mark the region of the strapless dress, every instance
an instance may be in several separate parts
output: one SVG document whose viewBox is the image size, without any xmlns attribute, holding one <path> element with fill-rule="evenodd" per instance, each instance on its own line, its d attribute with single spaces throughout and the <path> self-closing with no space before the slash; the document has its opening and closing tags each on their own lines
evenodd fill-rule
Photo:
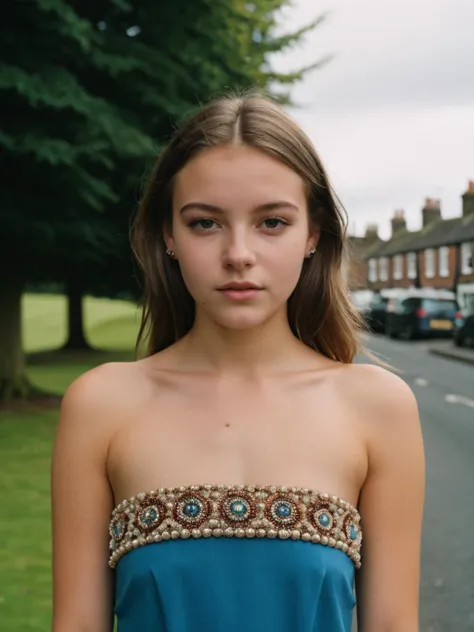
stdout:
<svg viewBox="0 0 474 632">
<path fill-rule="evenodd" d="M 123 501 L 114 509 L 110 524 L 110 566 L 115 569 L 115 613 L 119 632 L 350 632 L 355 601 L 354 585 L 355 569 L 360 568 L 362 532 L 359 513 L 351 504 L 339 498 L 310 489 L 263 486 L 192 485 L 175 488 L 161 488 Z"/>
</svg>

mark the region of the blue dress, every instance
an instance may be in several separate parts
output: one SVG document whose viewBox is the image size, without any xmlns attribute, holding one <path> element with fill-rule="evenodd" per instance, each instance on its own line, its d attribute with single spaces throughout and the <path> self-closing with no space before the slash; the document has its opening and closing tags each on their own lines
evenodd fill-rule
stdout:
<svg viewBox="0 0 474 632">
<path fill-rule="evenodd" d="M 353 506 L 339 498 L 307 489 L 260 486 L 194 485 L 143 493 L 123 502 L 114 509 L 110 525 L 111 542 L 110 567 L 115 568 L 116 592 L 115 611 L 119 632 L 263 632 L 350 632 L 354 605 L 354 572 L 359 566 L 362 535 L 359 514 Z"/>
</svg>

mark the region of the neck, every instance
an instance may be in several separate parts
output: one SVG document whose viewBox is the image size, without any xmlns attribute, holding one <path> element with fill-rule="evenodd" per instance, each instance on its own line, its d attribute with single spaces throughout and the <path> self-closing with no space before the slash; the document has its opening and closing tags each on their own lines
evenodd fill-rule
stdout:
<svg viewBox="0 0 474 632">
<path fill-rule="evenodd" d="M 285 310 L 268 321 L 256 327 L 240 330 L 225 328 L 215 324 L 197 314 L 193 328 L 180 344 L 182 357 L 185 356 L 188 362 L 197 368 L 244 375 L 257 374 L 269 369 L 273 371 L 281 369 L 288 369 L 291 355 L 306 353 L 310 350 L 292 334 Z"/>
</svg>

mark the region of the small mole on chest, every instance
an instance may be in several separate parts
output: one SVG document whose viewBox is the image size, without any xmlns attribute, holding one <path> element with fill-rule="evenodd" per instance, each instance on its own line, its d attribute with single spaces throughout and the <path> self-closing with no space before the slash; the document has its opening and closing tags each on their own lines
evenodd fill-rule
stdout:
<svg viewBox="0 0 474 632">
<path fill-rule="evenodd" d="M 225 426 L 225 427 L 229 428 L 230 427 L 230 423 L 226 423 Z"/>
</svg>

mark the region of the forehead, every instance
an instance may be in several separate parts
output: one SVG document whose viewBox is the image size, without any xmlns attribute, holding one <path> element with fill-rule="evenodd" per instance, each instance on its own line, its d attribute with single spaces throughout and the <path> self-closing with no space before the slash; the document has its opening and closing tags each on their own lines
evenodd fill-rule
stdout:
<svg viewBox="0 0 474 632">
<path fill-rule="evenodd" d="M 284 199 L 298 206 L 305 204 L 305 189 L 303 180 L 296 172 L 278 160 L 257 149 L 243 145 L 226 145 L 205 150 L 188 162 L 175 179 L 174 200 L 176 204 L 183 205 L 191 201 L 203 201 L 226 207 L 239 203 L 252 205 L 263 204 L 271 199 Z"/>
</svg>

